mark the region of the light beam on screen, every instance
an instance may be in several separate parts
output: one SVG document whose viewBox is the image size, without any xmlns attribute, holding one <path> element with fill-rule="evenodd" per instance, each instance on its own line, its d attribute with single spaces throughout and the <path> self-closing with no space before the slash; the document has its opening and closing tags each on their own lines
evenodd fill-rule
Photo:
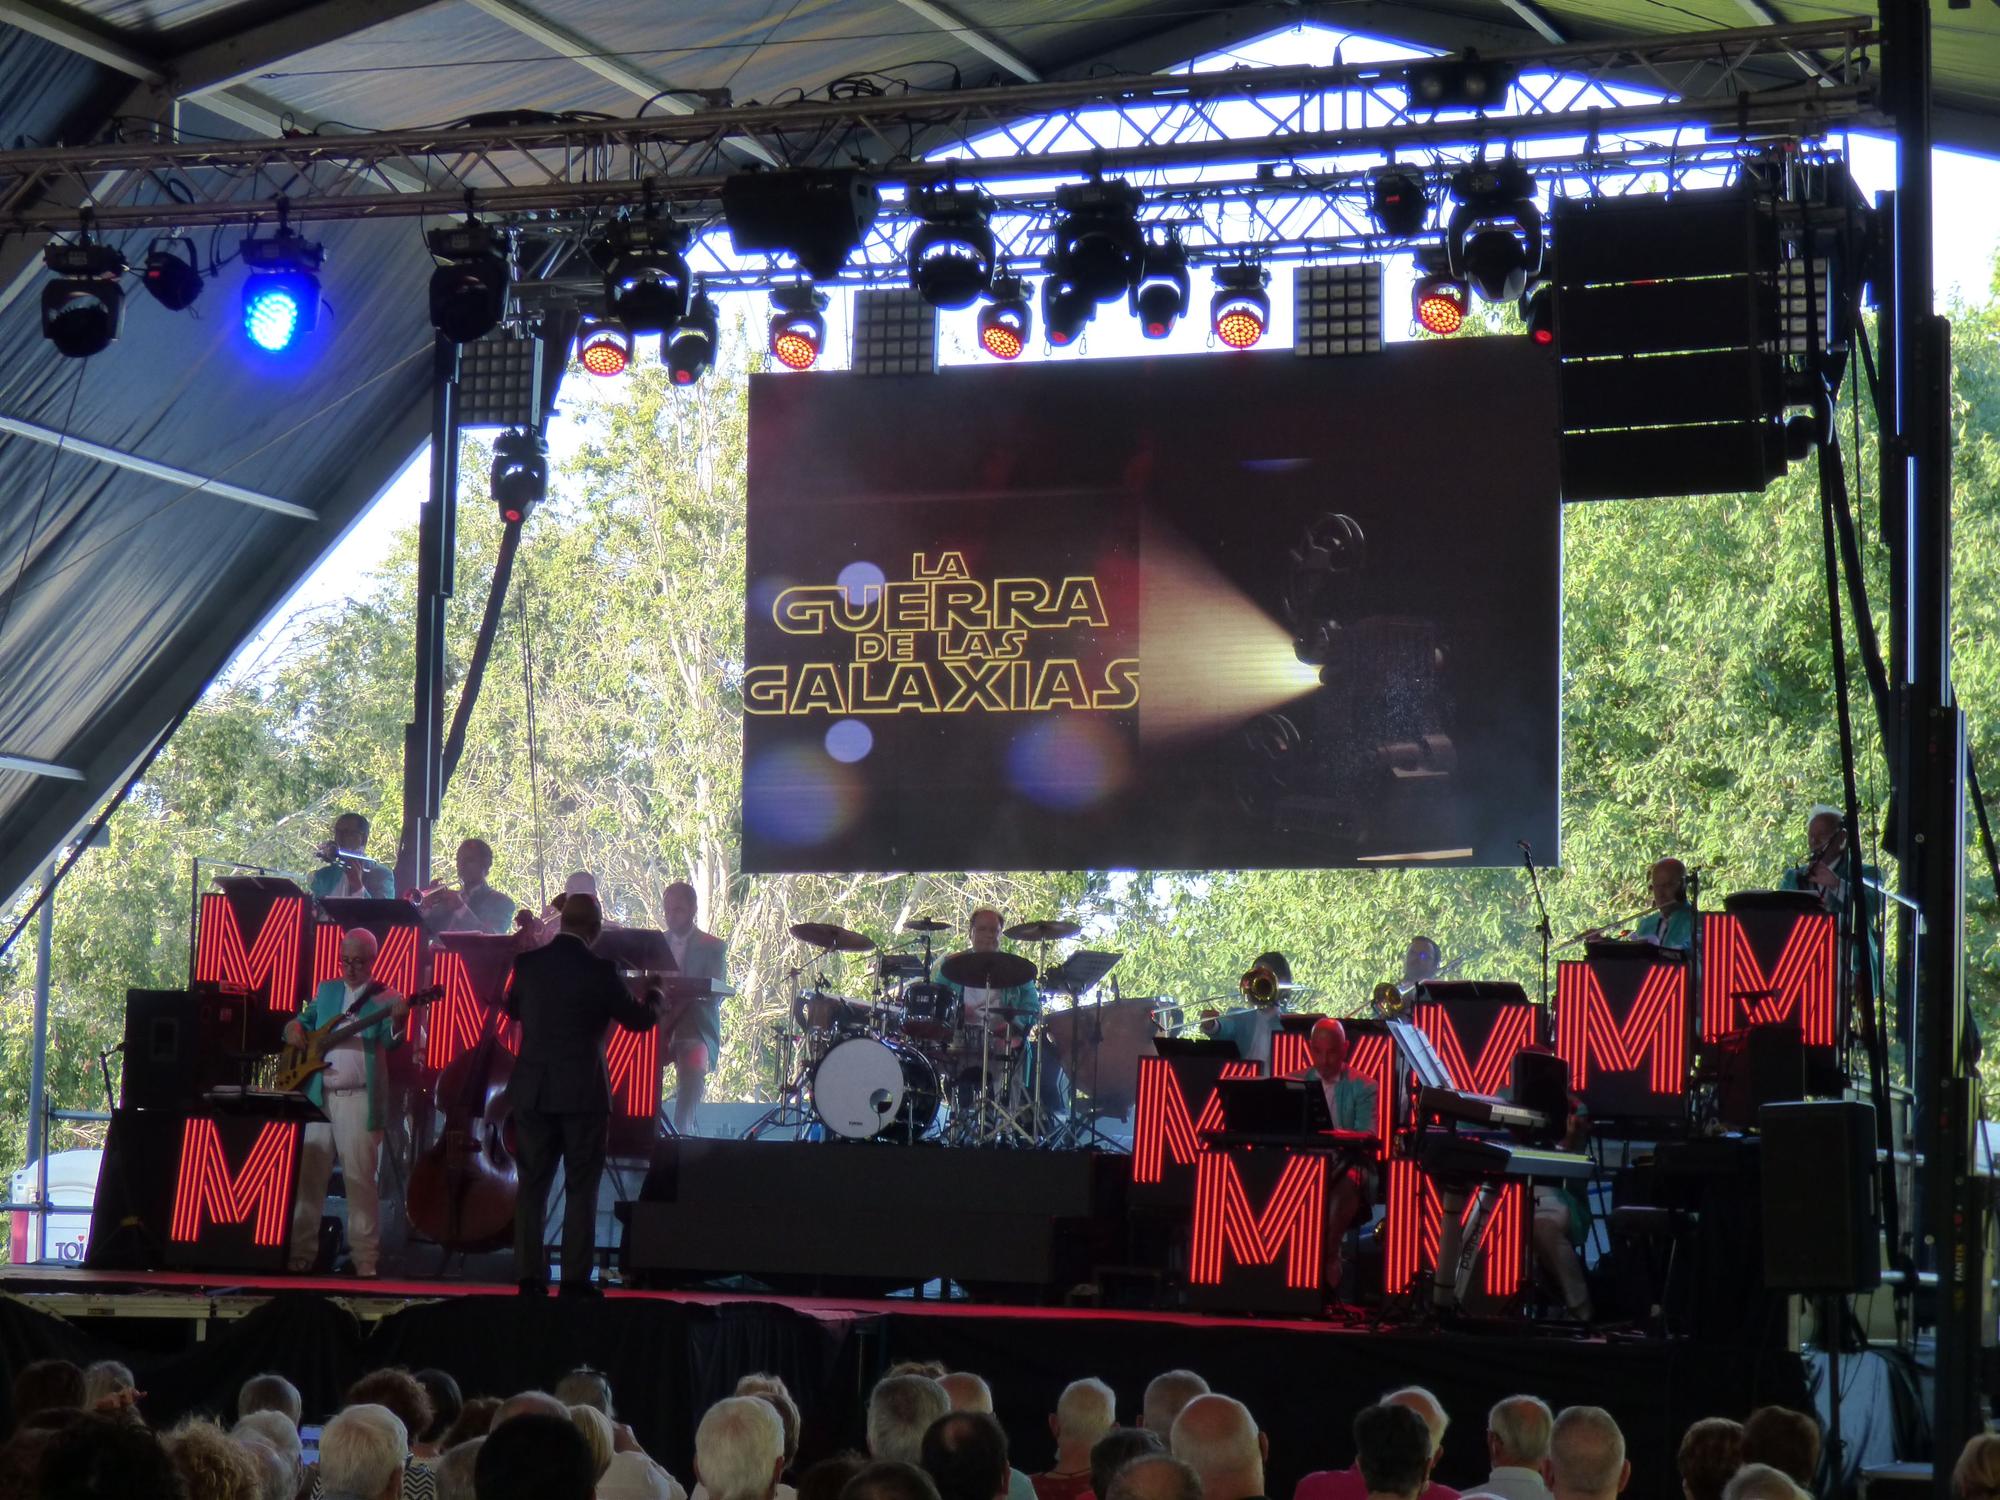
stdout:
<svg viewBox="0 0 2000 1500">
<path fill-rule="evenodd" d="M 1160 742 L 1215 732 L 1267 712 L 1319 687 L 1318 668 L 1298 661 L 1290 632 L 1168 527 L 1150 518 L 1144 529 L 1140 619 L 1141 691 L 1138 726 L 1142 742 Z M 1273 606 L 1282 578 L 1272 576 Z"/>
<path fill-rule="evenodd" d="M 1115 729 L 1095 718 L 1066 714 L 1021 728 L 1009 745 L 1006 764 L 1009 783 L 1017 793 L 1041 805 L 1059 811 L 1083 811 L 1098 804 L 1122 787 L 1129 772 L 1129 759 Z"/>
<path fill-rule="evenodd" d="M 815 745 L 788 745 L 760 754 L 745 767 L 742 803 L 747 825 L 776 844 L 800 847 L 819 845 L 847 830 L 859 816 L 867 799 L 859 775 L 853 768 L 832 759 Z"/>
</svg>

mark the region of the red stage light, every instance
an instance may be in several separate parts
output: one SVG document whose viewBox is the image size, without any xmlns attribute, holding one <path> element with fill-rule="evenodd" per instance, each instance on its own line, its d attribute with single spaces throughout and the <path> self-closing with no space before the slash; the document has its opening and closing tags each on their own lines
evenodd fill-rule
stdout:
<svg viewBox="0 0 2000 1500">
<path fill-rule="evenodd" d="M 1248 349 L 1260 342 L 1265 330 L 1265 320 L 1254 307 L 1235 305 L 1222 312 L 1214 321 L 1214 330 L 1218 338 L 1228 347 L 1236 349 Z"/>
<path fill-rule="evenodd" d="M 1211 327 L 1215 337 L 1227 347 L 1239 350 L 1249 349 L 1261 341 L 1270 321 L 1270 301 L 1267 293 L 1268 273 L 1261 265 L 1246 261 L 1215 268 L 1213 275 L 1216 289 L 1210 303 Z"/>
<path fill-rule="evenodd" d="M 1002 323 L 984 323 L 980 329 L 980 343 L 987 353 L 1002 360 L 1013 360 L 1023 352 L 1025 346 L 1019 334 L 1012 328 Z"/>
<path fill-rule="evenodd" d="M 787 368 L 797 371 L 809 369 L 816 363 L 823 345 L 825 334 L 824 322 L 816 313 L 800 314 L 781 314 L 773 319 L 770 331 L 770 352 Z"/>
<path fill-rule="evenodd" d="M 1430 333 L 1449 336 L 1458 332 L 1464 323 L 1469 303 L 1469 293 L 1464 283 L 1442 276 L 1426 276 L 1417 281 L 1413 290 L 1413 310 L 1418 323 Z"/>
<path fill-rule="evenodd" d="M 621 374 L 629 367 L 632 354 L 631 335 L 618 323 L 608 320 L 586 319 L 579 330 L 577 345 L 579 361 L 588 372 L 598 377 L 609 377 Z"/>
</svg>

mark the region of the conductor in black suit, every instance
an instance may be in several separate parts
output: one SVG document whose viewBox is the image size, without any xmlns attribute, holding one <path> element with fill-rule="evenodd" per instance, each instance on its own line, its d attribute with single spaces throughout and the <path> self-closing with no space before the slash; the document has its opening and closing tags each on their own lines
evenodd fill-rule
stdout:
<svg viewBox="0 0 2000 1500">
<path fill-rule="evenodd" d="M 542 1225 L 558 1159 L 566 1173 L 566 1202 L 562 1243 L 562 1296 L 595 1295 L 591 1282 L 598 1187 L 606 1156 L 610 1094 L 603 1044 L 609 1022 L 640 1032 L 657 1024 L 660 996 L 650 1005 L 633 999 L 612 962 L 590 950 L 603 925 L 595 898 L 573 894 L 562 902 L 559 933 L 549 944 L 516 957 L 505 1008 L 521 1025 L 520 1050 L 512 1074 L 511 1099 L 520 1150 L 521 1172 L 515 1239 L 516 1269 L 523 1295 L 542 1295 L 547 1289 Z"/>
</svg>

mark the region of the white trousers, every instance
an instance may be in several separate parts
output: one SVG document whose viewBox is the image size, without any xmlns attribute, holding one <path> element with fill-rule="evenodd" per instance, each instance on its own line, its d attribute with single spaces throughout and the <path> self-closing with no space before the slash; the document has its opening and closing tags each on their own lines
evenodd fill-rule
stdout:
<svg viewBox="0 0 2000 1500">
<path fill-rule="evenodd" d="M 339 1160 L 345 1181 L 349 1251 L 357 1274 L 367 1276 L 376 1274 L 378 1251 L 378 1176 L 383 1132 L 367 1128 L 369 1110 L 367 1089 L 343 1093 L 327 1092 L 323 1106 L 329 1122 L 308 1124 L 303 1134 L 289 1258 L 292 1271 L 309 1270 L 317 1256 L 319 1228 L 334 1161 Z"/>
</svg>

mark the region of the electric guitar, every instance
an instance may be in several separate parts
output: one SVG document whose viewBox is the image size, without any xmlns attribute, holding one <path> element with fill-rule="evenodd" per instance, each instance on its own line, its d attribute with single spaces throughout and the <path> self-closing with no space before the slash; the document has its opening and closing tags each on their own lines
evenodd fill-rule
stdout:
<svg viewBox="0 0 2000 1500">
<path fill-rule="evenodd" d="M 273 1087 L 280 1092 L 296 1092 L 302 1090 L 312 1077 L 328 1068 L 326 1054 L 340 1043 L 376 1024 L 386 1012 L 386 1006 L 378 1006 L 372 998 L 359 1013 L 339 1017 L 320 1028 L 306 1032 L 303 1047 L 287 1045 L 282 1050 Z M 410 1011 L 421 1008 L 444 996 L 443 986 L 435 986 L 410 996 L 407 1003 Z"/>
</svg>

